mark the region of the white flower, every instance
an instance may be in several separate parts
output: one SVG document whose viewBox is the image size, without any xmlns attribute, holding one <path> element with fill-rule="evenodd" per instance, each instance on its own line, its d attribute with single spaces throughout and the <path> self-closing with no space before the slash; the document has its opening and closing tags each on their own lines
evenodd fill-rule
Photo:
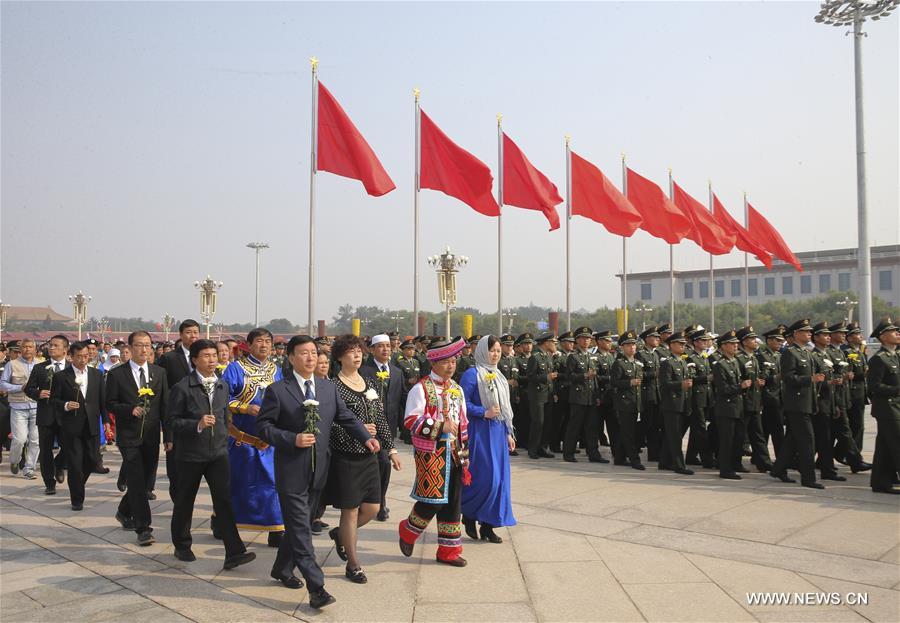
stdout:
<svg viewBox="0 0 900 623">
<path fill-rule="evenodd" d="M 828 367 L 831 368 L 834 366 L 833 362 L 829 359 L 823 359 L 824 364 Z"/>
<path fill-rule="evenodd" d="M 841 361 L 837 363 L 839 364 L 837 365 L 842 366 L 848 366 L 849 364 L 850 363 L 843 361 Z"/>
<path fill-rule="evenodd" d="M 308 407 L 314 407 L 319 405 L 318 401 L 312 399 L 308 399 L 303 402 L 303 406 Z"/>
<path fill-rule="evenodd" d="M 365 398 L 370 401 L 374 401 L 375 400 L 379 397 L 377 392 L 372 388 L 368 388 L 366 392 L 365 393 Z"/>
</svg>

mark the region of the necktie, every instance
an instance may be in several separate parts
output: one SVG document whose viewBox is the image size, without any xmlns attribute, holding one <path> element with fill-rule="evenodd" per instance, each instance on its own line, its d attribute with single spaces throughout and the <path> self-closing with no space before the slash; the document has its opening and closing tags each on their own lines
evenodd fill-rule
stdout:
<svg viewBox="0 0 900 623">
<path fill-rule="evenodd" d="M 305 384 L 305 397 L 308 401 L 314 399 L 312 388 L 312 380 L 306 380 L 304 384 Z"/>
<path fill-rule="evenodd" d="M 61 368 L 61 364 L 59 362 L 55 362 L 57 363 L 54 363 L 54 372 L 59 372 Z"/>
<path fill-rule="evenodd" d="M 381 372 L 386 372 L 388 371 L 386 366 L 384 364 L 380 364 L 379 363 Z"/>
<path fill-rule="evenodd" d="M 146 387 L 147 383 L 146 384 L 146 379 L 143 367 L 139 368 L 139 379 L 140 387 L 142 388 Z"/>
</svg>

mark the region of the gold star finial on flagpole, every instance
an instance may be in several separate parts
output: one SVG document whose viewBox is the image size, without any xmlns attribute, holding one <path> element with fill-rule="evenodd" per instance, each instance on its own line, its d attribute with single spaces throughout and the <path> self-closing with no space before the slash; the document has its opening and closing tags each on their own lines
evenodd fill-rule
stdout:
<svg viewBox="0 0 900 623">
<path fill-rule="evenodd" d="M 502 123 L 502 117 L 503 117 L 502 113 L 497 113 L 496 117 L 497 119 L 498 126 L 500 126 Z"/>
<path fill-rule="evenodd" d="M 313 74 L 317 72 L 317 67 L 319 63 L 319 59 L 318 59 L 314 56 L 309 59 L 309 60 Z"/>
<path fill-rule="evenodd" d="M 565 134 L 564 137 L 566 145 L 569 145 L 571 138 L 572 137 L 568 134 Z"/>
<path fill-rule="evenodd" d="M 413 90 L 414 97 L 417 102 L 419 101 L 421 90 L 417 87 L 416 86 Z"/>
</svg>

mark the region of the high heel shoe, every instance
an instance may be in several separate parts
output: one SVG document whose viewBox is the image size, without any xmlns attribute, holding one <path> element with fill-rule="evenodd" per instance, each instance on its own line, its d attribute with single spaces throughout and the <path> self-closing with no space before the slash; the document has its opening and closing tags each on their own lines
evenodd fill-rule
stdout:
<svg viewBox="0 0 900 623">
<path fill-rule="evenodd" d="M 478 531 L 476 525 L 476 520 L 472 519 L 463 518 L 463 522 L 467 536 L 474 540 L 479 540 L 479 536 Z"/>
<path fill-rule="evenodd" d="M 495 534 L 491 525 L 482 523 L 480 530 L 480 534 L 481 540 L 486 540 L 492 543 L 498 544 L 503 542 L 501 537 Z"/>
</svg>

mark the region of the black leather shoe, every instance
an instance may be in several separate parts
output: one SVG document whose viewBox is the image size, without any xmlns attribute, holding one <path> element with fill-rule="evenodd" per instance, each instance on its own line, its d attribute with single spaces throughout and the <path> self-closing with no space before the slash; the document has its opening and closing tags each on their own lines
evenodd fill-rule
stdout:
<svg viewBox="0 0 900 623">
<path fill-rule="evenodd" d="M 851 466 L 851 472 L 855 474 L 856 473 L 863 472 L 871 470 L 872 466 L 870 463 L 862 462 L 857 465 Z"/>
<path fill-rule="evenodd" d="M 519 454 L 516 450 L 512 450 L 509 454 L 511 456 L 519 456 Z"/>
<path fill-rule="evenodd" d="M 746 466 L 740 465 L 734 470 L 738 473 L 750 473 L 750 470 L 745 467 Z"/>
<path fill-rule="evenodd" d="M 268 532 L 267 543 L 269 547 L 278 548 L 281 544 L 284 537 L 284 531 L 279 531 L 275 532 Z"/>
<path fill-rule="evenodd" d="M 573 463 L 578 462 L 574 455 L 565 455 L 564 453 L 563 458 L 564 462 L 569 462 Z"/>
<path fill-rule="evenodd" d="M 272 571 L 269 576 L 280 582 L 285 587 L 291 589 L 299 589 L 304 586 L 303 581 L 299 578 L 293 575 L 285 577 Z"/>
<path fill-rule="evenodd" d="M 156 494 L 152 491 L 148 491 L 147 493 L 147 497 L 148 501 L 153 501 L 157 499 L 157 498 Z"/>
<path fill-rule="evenodd" d="M 503 542 L 501 537 L 495 534 L 493 530 L 493 526 L 485 524 L 481 524 L 480 534 L 481 540 L 487 540 L 488 542 L 498 544 Z"/>
<path fill-rule="evenodd" d="M 820 483 L 816 482 L 812 482 L 810 483 L 802 483 L 802 486 L 805 487 L 815 489 L 825 489 L 824 485 Z"/>
<path fill-rule="evenodd" d="M 388 520 L 389 516 L 390 516 L 389 509 L 385 508 L 379 510 L 376 516 L 376 520 L 380 522 L 384 522 Z"/>
<path fill-rule="evenodd" d="M 479 540 L 479 536 L 476 524 L 476 520 L 473 519 L 463 518 L 463 523 L 466 534 L 473 540 Z"/>
<path fill-rule="evenodd" d="M 614 460 L 613 464 L 616 466 L 628 466 L 629 464 L 627 462 L 623 461 Z"/>
<path fill-rule="evenodd" d="M 339 534 L 339 527 L 335 527 L 330 530 L 328 534 L 330 538 L 334 541 L 335 545 L 335 549 L 337 554 L 342 561 L 347 561 L 348 557 L 345 549 L 343 545 L 341 544 Z"/>
<path fill-rule="evenodd" d="M 57 483 L 61 484 L 65 481 L 66 475 L 66 469 L 58 469 L 55 474 L 55 478 Z"/>
<path fill-rule="evenodd" d="M 678 468 L 673 471 L 677 474 L 684 475 L 694 475 L 695 472 L 693 470 L 685 468 L 684 469 L 680 468 Z"/>
<path fill-rule="evenodd" d="M 892 494 L 896 494 L 900 495 L 900 489 L 880 487 L 872 487 L 872 491 L 876 493 Z"/>
<path fill-rule="evenodd" d="M 178 560 L 186 562 L 191 562 L 196 561 L 196 557 L 192 551 L 193 550 L 189 549 L 175 549 L 174 555 Z"/>
<path fill-rule="evenodd" d="M 632 469 L 638 470 L 643 472 L 646 468 L 642 463 L 638 462 L 632 462 L 631 465 Z"/>
<path fill-rule="evenodd" d="M 770 471 L 770 476 L 779 480 L 784 483 L 796 483 L 795 479 L 789 477 L 786 473 L 782 473 L 778 474 L 773 471 Z"/>
<path fill-rule="evenodd" d="M 311 533 L 314 535 L 320 535 L 328 526 L 321 521 L 315 520 L 311 526 Z"/>
<path fill-rule="evenodd" d="M 71 506 L 71 510 L 76 511 L 82 511 L 83 509 L 83 504 L 72 504 Z"/>
<path fill-rule="evenodd" d="M 767 473 L 772 469 L 772 465 L 764 465 L 762 466 L 756 466 L 757 471 L 760 473 Z"/>
<path fill-rule="evenodd" d="M 821 480 L 826 480 L 842 482 L 847 481 L 846 477 L 836 474 L 826 474 L 821 476 Z"/>
<path fill-rule="evenodd" d="M 323 588 L 317 591 L 311 592 L 310 595 L 309 606 L 315 609 L 320 609 L 336 602 L 336 599 Z"/>
<path fill-rule="evenodd" d="M 543 458 L 555 458 L 555 454 L 554 454 L 543 448 L 542 448 L 538 451 L 538 455 Z"/>
<path fill-rule="evenodd" d="M 598 456 L 591 458 L 589 458 L 589 462 L 596 463 L 602 463 L 607 464 L 610 462 L 609 460 L 602 457 L 602 456 L 598 455 Z"/>
<path fill-rule="evenodd" d="M 45 487 L 45 495 L 55 495 L 56 491 L 55 487 Z"/>
<path fill-rule="evenodd" d="M 399 546 L 402 554 L 407 557 L 411 556 L 413 552 L 414 544 L 407 543 L 401 538 L 399 541 Z"/>
<path fill-rule="evenodd" d="M 149 529 L 147 529 L 140 532 L 137 537 L 137 541 L 140 546 L 149 546 L 155 543 L 155 539 Z"/>
<path fill-rule="evenodd" d="M 223 567 L 225 570 L 229 570 L 250 562 L 256 559 L 256 554 L 253 552 L 246 552 L 230 557 L 226 557 Z"/>
<path fill-rule="evenodd" d="M 117 481 L 117 489 L 121 492 L 123 493 L 127 491 L 127 485 L 125 481 L 121 479 L 120 479 L 118 480 Z"/>
<path fill-rule="evenodd" d="M 102 463 L 94 467 L 93 473 L 100 474 L 107 474 L 111 471 L 110 470 L 107 466 L 106 468 Z"/>
<path fill-rule="evenodd" d="M 134 530 L 134 523 L 132 518 L 124 516 L 121 512 L 117 511 L 115 515 L 115 519 L 119 522 L 123 530 L 129 531 Z"/>
<path fill-rule="evenodd" d="M 530 459 L 536 460 L 541 458 L 541 454 L 534 453 L 529 451 L 527 456 Z"/>
<path fill-rule="evenodd" d="M 352 571 L 349 567 L 345 567 L 345 577 L 346 577 L 353 582 L 359 584 L 363 584 L 367 583 L 367 578 L 364 572 L 361 568 L 352 569 Z"/>
<path fill-rule="evenodd" d="M 743 478 L 736 473 L 732 472 L 730 473 L 720 473 L 719 477 L 722 479 L 740 480 Z"/>
<path fill-rule="evenodd" d="M 467 566 L 467 562 L 463 557 L 458 557 L 451 560 L 446 560 L 436 559 L 438 563 L 445 564 L 450 566 L 459 567 L 463 567 Z"/>
</svg>

